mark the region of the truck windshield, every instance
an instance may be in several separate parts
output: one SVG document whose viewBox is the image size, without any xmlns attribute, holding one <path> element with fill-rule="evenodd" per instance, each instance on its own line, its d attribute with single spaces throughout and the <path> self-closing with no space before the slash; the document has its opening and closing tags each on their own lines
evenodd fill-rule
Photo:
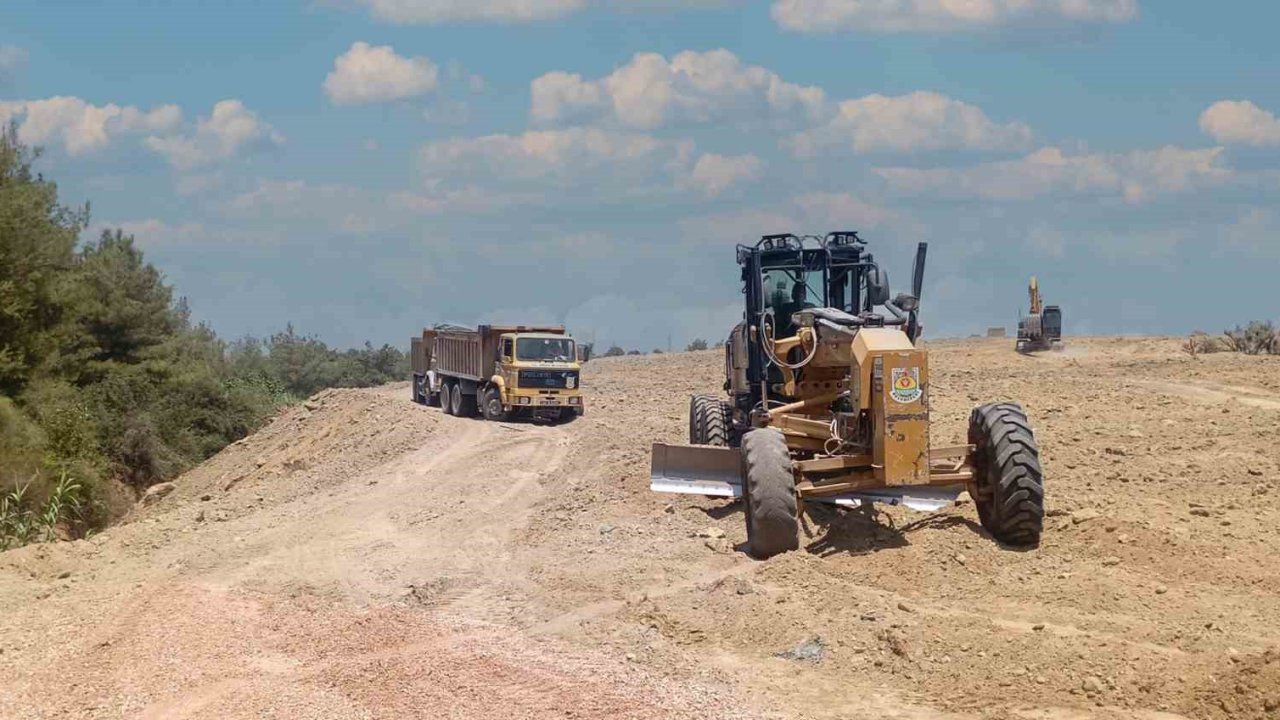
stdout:
<svg viewBox="0 0 1280 720">
<path fill-rule="evenodd" d="M 518 359 L 527 360 L 557 362 L 569 362 L 575 358 L 574 340 L 553 338 L 517 338 L 516 349 Z"/>
</svg>

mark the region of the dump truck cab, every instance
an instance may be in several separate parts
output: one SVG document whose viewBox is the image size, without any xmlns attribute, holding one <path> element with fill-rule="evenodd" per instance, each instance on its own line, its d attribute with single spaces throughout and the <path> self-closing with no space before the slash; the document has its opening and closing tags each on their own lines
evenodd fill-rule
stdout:
<svg viewBox="0 0 1280 720">
<path fill-rule="evenodd" d="M 498 353 L 493 382 L 501 387 L 501 401 L 505 412 L 531 411 L 565 408 L 580 414 L 583 408 L 580 381 L 581 364 L 574 339 L 565 335 L 542 332 L 503 333 L 497 341 Z"/>
</svg>

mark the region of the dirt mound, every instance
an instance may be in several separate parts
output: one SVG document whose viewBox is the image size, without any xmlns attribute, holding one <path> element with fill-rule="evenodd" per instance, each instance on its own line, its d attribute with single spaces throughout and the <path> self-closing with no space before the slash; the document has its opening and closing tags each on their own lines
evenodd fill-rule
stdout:
<svg viewBox="0 0 1280 720">
<path fill-rule="evenodd" d="M 298 405 L 283 410 L 261 430 L 228 446 L 208 461 L 182 476 L 174 485 L 174 490 L 155 504 L 142 503 L 128 520 L 150 516 L 193 501 L 213 502 L 211 510 L 231 510 L 219 501 L 249 498 L 254 502 L 267 493 L 277 502 L 339 484 L 387 460 L 421 446 L 427 436 L 436 429 L 439 415 L 416 406 L 404 407 L 409 388 L 405 382 L 374 389 L 334 389 L 322 391 Z"/>
</svg>

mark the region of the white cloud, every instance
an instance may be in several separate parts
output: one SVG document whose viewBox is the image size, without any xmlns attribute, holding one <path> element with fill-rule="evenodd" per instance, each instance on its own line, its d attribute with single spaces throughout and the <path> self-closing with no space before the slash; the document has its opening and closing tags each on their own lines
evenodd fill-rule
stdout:
<svg viewBox="0 0 1280 720">
<path fill-rule="evenodd" d="M 458 188 L 447 188 L 439 179 L 429 179 L 421 190 L 394 192 L 389 199 L 389 204 L 393 208 L 421 215 L 466 214 L 480 214 L 496 212 L 518 205 L 536 202 L 542 196 L 530 193 L 514 194 L 482 188 L 474 184 L 468 184 Z"/>
<path fill-rule="evenodd" d="M 341 106 L 392 101 L 421 95 L 435 88 L 438 80 L 438 67 L 426 57 L 407 58 L 396 54 L 392 46 L 371 46 L 364 42 L 355 42 L 346 53 L 335 58 L 333 71 L 329 73 L 322 86 L 330 101 Z"/>
<path fill-rule="evenodd" d="M 298 223 L 316 222 L 329 229 L 346 234 L 367 235 L 400 222 L 404 216 L 387 212 L 391 205 L 385 194 L 346 184 L 315 184 L 299 179 L 286 180 L 260 180 L 253 189 L 234 196 L 227 206 L 233 215 L 248 218 L 286 220 Z"/>
<path fill-rule="evenodd" d="M 611 180 L 624 183 L 675 172 L 687 166 L 693 151 L 692 142 L 660 140 L 644 134 L 612 132 L 594 128 L 571 128 L 563 130 L 525 132 L 520 135 L 495 135 L 473 138 L 459 138 L 430 143 L 420 149 L 421 164 L 428 177 L 442 179 L 482 177 L 512 181 L 550 182 L 561 185 L 588 184 L 604 173 Z"/>
<path fill-rule="evenodd" d="M 472 138 L 457 138 L 426 144 L 419 149 L 420 165 L 426 181 L 426 191 L 399 194 L 395 202 L 419 212 L 485 211 L 506 205 L 605 197 L 612 200 L 658 195 L 695 199 L 714 199 L 732 188 L 760 178 L 765 163 L 754 155 L 699 154 L 693 141 L 685 139 L 660 139 L 647 134 L 588 127 L 527 131 L 518 135 L 503 134 Z"/>
<path fill-rule="evenodd" d="M 1027 148 L 1033 133 L 1022 123 L 998 123 L 991 120 L 980 108 L 936 93 L 920 91 L 901 96 L 889 97 L 878 94 L 841 102 L 834 117 L 821 126 L 795 134 L 786 143 L 797 157 L 811 157 L 832 149 L 847 149 L 859 153 L 886 151 L 911 152 L 950 149 L 1006 150 Z"/>
<path fill-rule="evenodd" d="M 177 126 L 181 120 L 181 112 L 177 106 L 165 105 L 144 111 L 132 106 L 121 106 L 111 103 L 100 106 L 91 104 L 80 98 L 59 96 L 40 100 L 20 101 L 0 101 L 0 124 L 20 119 L 19 136 L 24 143 L 40 145 L 59 141 L 69 155 L 79 155 L 104 148 L 117 136 L 132 133 L 165 131 Z"/>
<path fill-rule="evenodd" d="M 243 252 L 252 247 L 278 245 L 285 239 L 272 230 L 239 226 L 213 226 L 199 222 L 172 222 L 152 217 L 150 218 L 93 223 L 80 234 L 83 239 L 96 238 L 105 230 L 122 230 L 124 234 L 133 236 L 138 247 L 149 253 L 163 253 L 167 251 L 179 251 L 185 254 L 235 246 L 237 252 Z M 202 275 L 209 272 L 208 268 L 199 266 L 183 268 L 181 263 L 167 263 L 165 267 L 184 275 L 184 270 L 192 275 Z M 185 288 L 189 285 L 178 280 L 175 285 Z"/>
<path fill-rule="evenodd" d="M 980 108 L 936 93 L 918 92 L 896 97 L 874 95 L 831 104 L 820 87 L 792 84 L 765 68 L 747 65 L 727 49 L 704 52 L 684 51 L 668 60 L 660 54 L 640 53 L 605 77 L 588 79 L 578 74 L 555 71 L 536 78 L 531 85 L 531 117 L 542 124 L 588 121 L 646 130 L 682 123 L 738 124 L 800 129 L 787 143 L 798 156 L 812 156 L 831 149 L 845 147 L 857 152 L 953 149 L 1022 150 L 1029 146 L 1032 133 L 1025 124 L 993 122 Z"/>
<path fill-rule="evenodd" d="M 846 193 L 812 193 L 793 197 L 792 202 L 798 214 L 805 219 L 805 227 L 823 229 L 830 231 L 874 229 L 892 225 L 901 225 L 901 218 L 893 211 L 880 205 Z"/>
<path fill-rule="evenodd" d="M 220 187 L 225 180 L 220 173 L 210 173 L 208 174 L 195 174 L 179 177 L 174 184 L 174 190 L 177 195 L 187 197 L 208 193 Z"/>
<path fill-rule="evenodd" d="M 153 136 L 147 138 L 146 145 L 154 151 L 165 156 L 174 167 L 185 170 L 231 159 L 242 152 L 283 144 L 284 137 L 239 100 L 229 99 L 215 103 L 210 116 L 199 119 L 194 130 L 181 135 Z"/>
<path fill-rule="evenodd" d="M 576 74 L 552 72 L 533 80 L 531 114 L 535 120 L 546 122 L 603 117 L 629 128 L 652 129 L 671 122 L 704 122 L 755 121 L 765 118 L 806 125 L 822 115 L 825 100 L 822 88 L 792 84 L 762 67 L 746 65 L 730 51 L 722 49 L 705 52 L 684 51 L 669 60 L 656 53 L 641 53 L 607 76 L 590 81 Z"/>
<path fill-rule="evenodd" d="M 697 190 L 707 197 L 717 197 L 729 188 L 737 184 L 756 180 L 762 175 L 763 165 L 761 159 L 753 155 L 727 156 L 708 153 L 699 157 L 686 181 L 686 185 Z"/>
<path fill-rule="evenodd" d="M 1207 108 L 1201 115 L 1199 121 L 1200 128 L 1218 142 L 1232 144 L 1236 143 L 1257 146 L 1280 145 L 1280 118 L 1249 101 L 1220 101 Z"/>
<path fill-rule="evenodd" d="M 167 247 L 196 245 L 207 243 L 214 239 L 205 226 L 199 223 L 188 223 L 172 224 L 156 218 L 116 222 L 94 223 L 84 231 L 83 237 L 96 239 L 104 231 L 121 230 L 124 234 L 133 236 L 138 247 L 149 251 Z"/>
<path fill-rule="evenodd" d="M 926 32 L 939 33 L 977 30 L 1028 22 L 1093 23 L 1117 23 L 1130 21 L 1138 15 L 1138 0 L 775 0 L 771 13 L 777 23 L 788 29 L 805 32 L 861 31 L 884 32 Z"/>
<path fill-rule="evenodd" d="M 6 82 L 13 78 L 25 64 L 27 59 L 27 53 L 23 48 L 5 45 L 0 47 L 0 83 Z"/>
<path fill-rule="evenodd" d="M 740 3 L 744 0 L 345 0 L 368 7 L 376 19 L 396 24 L 431 24 L 466 21 L 503 22 L 510 23 L 543 21 L 561 17 L 594 5 L 623 10 L 638 10 L 642 9 L 671 10 L 685 8 L 704 8 Z M 343 0 L 328 0 L 335 3 Z"/>
<path fill-rule="evenodd" d="M 551 19 L 571 13 L 586 6 L 586 0 L 356 0 L 361 4 L 368 7 L 379 20 L 397 24 L 426 24 L 462 21 L 524 22 Z"/>
<path fill-rule="evenodd" d="M 875 202 L 847 193 L 808 193 L 789 198 L 773 206 L 726 212 L 690 218 L 680 221 L 681 232 L 687 236 L 709 238 L 717 241 L 732 240 L 739 242 L 753 241 L 766 234 L 791 233 L 822 233 L 840 230 L 868 230 L 890 227 L 900 232 L 906 225 L 899 214 Z"/>
<path fill-rule="evenodd" d="M 1223 248 L 1252 257 L 1274 260 L 1280 257 L 1280 244 L 1275 241 L 1280 232 L 1280 212 L 1271 207 L 1248 206 L 1238 210 L 1234 221 L 1220 228 Z"/>
<path fill-rule="evenodd" d="M 874 171 L 887 181 L 892 190 L 909 194 L 934 194 L 956 197 L 973 197 L 996 200 L 1022 200 L 1051 195 L 1114 195 L 1132 204 L 1144 202 L 1155 195 L 1177 193 L 1220 184 L 1233 177 L 1233 172 L 1220 163 L 1223 148 L 1187 149 L 1168 146 L 1155 150 L 1134 151 L 1122 154 L 1089 154 L 1067 155 L 1060 148 L 1046 147 L 1019 159 L 987 163 L 961 168 L 878 168 Z"/>
</svg>

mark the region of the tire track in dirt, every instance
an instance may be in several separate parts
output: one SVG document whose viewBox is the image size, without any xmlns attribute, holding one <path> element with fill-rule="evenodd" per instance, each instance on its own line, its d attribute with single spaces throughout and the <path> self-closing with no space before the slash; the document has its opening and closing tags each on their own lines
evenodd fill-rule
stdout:
<svg viewBox="0 0 1280 720">
<path fill-rule="evenodd" d="M 1248 406 L 1274 410 L 1280 410 L 1280 396 L 1257 389 L 1243 386 L 1203 383 L 1148 381 L 1136 381 L 1135 384 L 1161 393 L 1208 404 L 1221 404 L 1235 402 Z"/>
</svg>

